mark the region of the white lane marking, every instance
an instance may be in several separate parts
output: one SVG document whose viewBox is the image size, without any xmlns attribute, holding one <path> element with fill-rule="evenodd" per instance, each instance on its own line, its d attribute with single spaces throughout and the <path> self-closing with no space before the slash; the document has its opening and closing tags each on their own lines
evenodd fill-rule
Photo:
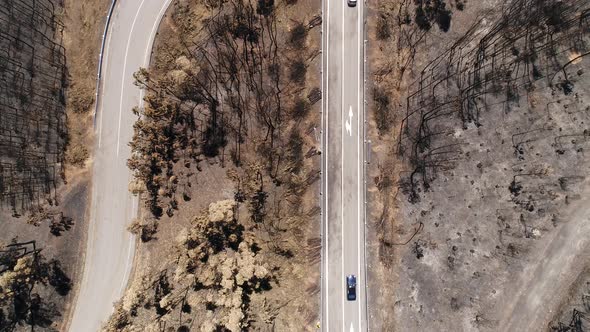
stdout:
<svg viewBox="0 0 590 332">
<path fill-rule="evenodd" d="M 352 137 L 352 116 L 353 118 L 352 106 L 349 106 L 349 111 L 348 120 L 346 120 L 345 125 L 346 130 L 350 137 L 351 135 Z"/>
<path fill-rule="evenodd" d="M 131 39 L 133 34 L 134 27 L 138 18 L 145 0 L 142 0 L 139 6 L 133 21 L 129 35 L 127 43 L 122 74 L 121 85 L 121 89 L 119 111 L 119 116 L 117 136 L 117 147 L 116 154 L 118 158 L 120 147 L 120 133 L 121 129 L 122 109 L 124 92 L 125 88 L 124 84 L 125 84 L 127 62 L 127 58 L 130 46 Z"/>
<path fill-rule="evenodd" d="M 164 3 L 157 16 L 153 26 L 151 32 L 145 52 L 144 65 L 146 65 L 149 60 L 149 55 L 151 55 L 151 51 L 156 30 L 160 23 L 160 19 L 163 15 L 163 13 L 167 8 L 171 0 L 169 0 Z M 132 196 L 132 203 L 131 220 L 137 217 L 139 201 L 137 196 Z M 127 269 L 121 284 L 119 293 L 122 293 L 124 289 L 127 284 L 131 269 Z M 128 264 L 132 259 L 134 249 L 133 245 L 128 246 L 127 259 Z M 140 90 L 140 107 L 143 103 L 143 90 Z M 141 8 L 141 4 L 138 10 L 138 15 Z M 132 244 L 135 242 L 131 241 Z M 120 127 L 120 121 L 119 124 Z"/>
<path fill-rule="evenodd" d="M 131 27 L 127 43 L 124 61 L 124 65 L 122 73 L 121 86 L 121 90 L 119 110 L 119 118 L 117 138 L 117 148 L 116 152 L 117 158 L 119 155 L 120 135 L 122 115 L 122 108 L 123 101 L 125 76 L 127 63 L 127 58 L 131 39 L 133 35 L 133 30 L 142 8 L 143 4 L 145 0 L 142 0 L 138 8 Z M 122 294 L 127 284 L 130 272 L 130 269 L 125 269 L 124 277 L 121 281 L 120 289 L 119 290 L 119 294 Z M 129 245 L 128 247 L 126 259 L 127 263 L 126 265 L 128 266 L 133 254 L 134 245 Z M 132 215 L 136 215 L 137 212 L 135 208 L 135 202 L 133 199 L 132 210 Z"/>
<path fill-rule="evenodd" d="M 327 2 L 326 13 L 327 17 L 326 34 L 326 99 L 325 103 L 326 107 L 325 111 L 326 121 L 325 120 L 326 128 L 323 129 L 326 130 L 326 141 L 324 142 L 325 152 L 325 184 L 324 188 L 325 200 L 325 214 L 324 218 L 325 222 L 325 228 L 326 246 L 325 251 L 326 255 L 325 268 L 325 283 L 326 285 L 324 294 L 326 297 L 325 301 L 326 307 L 326 311 L 325 315 L 326 321 L 325 323 L 326 329 L 325 331 L 329 331 L 329 295 L 329 239 L 328 229 L 329 207 L 329 199 L 328 180 L 329 168 L 328 164 L 329 158 L 328 148 L 329 136 L 329 97 L 328 99 L 329 91 L 329 40 L 330 35 L 329 31 L 330 27 L 330 16 L 329 12 L 330 6 L 330 1 L 326 0 Z"/>
<path fill-rule="evenodd" d="M 360 105 L 360 97 L 361 89 L 357 93 L 357 110 L 359 114 L 357 118 L 357 230 L 357 274 L 359 282 L 358 284 L 362 285 L 361 281 L 360 264 L 361 266 L 360 257 L 361 253 L 360 246 L 360 236 L 361 232 L 360 225 L 360 209 L 361 205 L 360 196 L 361 192 L 360 177 L 361 177 L 360 168 L 362 165 L 360 161 L 361 156 L 360 147 L 361 142 L 360 139 L 360 112 L 362 111 Z M 357 12 L 357 34 L 358 59 L 361 64 L 360 40 L 361 36 L 360 22 L 361 11 L 362 3 Z M 359 331 L 362 331 L 362 324 L 361 299 L 364 294 L 362 292 L 362 287 L 359 287 L 358 312 L 358 317 Z M 357 89 L 360 82 L 360 69 L 357 62 Z M 364 279 L 363 282 L 367 282 Z"/>
<path fill-rule="evenodd" d="M 340 231 L 341 235 L 341 241 L 340 245 L 341 249 L 341 278 L 345 276 L 344 267 L 344 213 L 343 209 L 344 191 L 344 165 L 343 161 L 344 157 L 344 133 L 341 129 L 341 165 L 340 169 L 341 175 L 341 190 L 340 194 L 341 198 L 341 227 Z M 340 71 L 341 75 L 340 79 L 341 101 L 340 109 L 341 121 L 344 121 L 344 114 L 343 107 L 344 103 L 343 82 L 343 70 L 342 70 L 344 55 L 344 7 L 341 3 L 342 12 L 341 19 L 341 56 L 340 63 L 341 69 Z M 345 304 L 344 299 L 346 292 L 346 285 L 341 283 L 341 293 L 340 297 L 342 316 L 341 322 L 343 323 L 342 330 L 345 331 Z"/>
<path fill-rule="evenodd" d="M 131 220 L 136 219 L 138 212 L 138 206 L 139 202 L 137 196 L 133 196 L 132 201 Z M 128 282 L 129 277 L 131 270 L 130 268 L 125 269 L 125 273 L 120 286 L 119 294 L 123 294 L 123 292 Z M 127 266 L 129 266 L 129 263 L 132 259 L 134 252 L 134 241 L 130 241 L 128 248 L 127 255 L 126 260 L 127 258 Z M 131 234 L 125 234 L 128 236 Z"/>
<path fill-rule="evenodd" d="M 350 329 L 349 331 L 351 332 L 354 332 L 354 329 L 352 324 L 351 322 Z"/>
<path fill-rule="evenodd" d="M 148 67 L 153 47 L 153 43 L 157 29 L 163 17 L 163 12 L 167 9 L 169 4 L 172 0 L 167 0 L 163 5 L 158 14 L 157 18 L 154 22 L 150 35 L 148 44 L 146 48 L 144 60 L 144 67 Z M 144 100 L 143 98 L 144 94 L 144 90 L 140 88 L 140 97 L 139 104 L 140 108 L 143 107 Z"/>
<path fill-rule="evenodd" d="M 122 280 L 119 291 L 119 294 L 123 294 L 125 288 L 128 283 L 128 279 L 130 274 L 130 269 L 125 269 L 124 277 Z M 130 262 L 134 253 L 134 241 L 131 241 L 129 244 L 126 258 L 128 263 L 129 262 Z"/>
</svg>

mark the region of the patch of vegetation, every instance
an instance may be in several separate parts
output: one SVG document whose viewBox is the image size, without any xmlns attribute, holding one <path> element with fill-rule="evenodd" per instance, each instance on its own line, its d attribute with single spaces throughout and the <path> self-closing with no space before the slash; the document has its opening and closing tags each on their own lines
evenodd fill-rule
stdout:
<svg viewBox="0 0 590 332">
<path fill-rule="evenodd" d="M 307 29 L 303 24 L 304 23 L 298 22 L 292 29 L 290 33 L 289 40 L 290 44 L 295 48 L 299 48 L 304 47 L 305 42 L 307 35 L 308 30 Z"/>
<path fill-rule="evenodd" d="M 52 331 L 52 325 L 61 315 L 60 308 L 52 299 L 56 296 L 67 296 L 72 288 L 72 282 L 62 268 L 60 262 L 54 259 L 47 261 L 34 242 L 19 242 L 15 238 L 12 243 L 0 249 L 0 331 L 14 331 L 17 327 L 26 326 L 32 329 L 41 328 Z"/>
<path fill-rule="evenodd" d="M 85 146 L 80 144 L 73 144 L 68 147 L 65 157 L 66 161 L 72 165 L 80 167 L 84 167 L 89 156 L 89 153 Z"/>
<path fill-rule="evenodd" d="M 451 10 L 447 9 L 445 0 L 414 0 L 415 6 L 415 17 L 414 19 L 419 28 L 427 31 L 431 29 L 433 23 L 436 23 L 440 30 L 446 32 L 450 29 L 452 15 Z"/>
<path fill-rule="evenodd" d="M 117 306 L 107 326 L 106 331 L 120 331 L 126 327 L 138 323 L 136 317 L 155 314 L 158 319 L 181 327 L 185 324 L 192 324 L 204 331 L 223 330 L 236 332 L 246 330 L 250 325 L 253 314 L 250 304 L 261 294 L 272 288 L 272 270 L 265 261 L 265 252 L 260 250 L 253 238 L 245 233 L 243 224 L 235 218 L 236 201 L 221 201 L 210 205 L 208 210 L 193 219 L 190 228 L 184 230 L 178 235 L 176 245 L 178 256 L 166 269 L 153 275 L 144 276 L 141 283 L 133 284 L 125 299 Z M 189 314 L 194 311 L 212 312 L 209 319 L 201 321 L 192 321 Z M 155 323 L 148 322 L 149 327 Z"/>
</svg>

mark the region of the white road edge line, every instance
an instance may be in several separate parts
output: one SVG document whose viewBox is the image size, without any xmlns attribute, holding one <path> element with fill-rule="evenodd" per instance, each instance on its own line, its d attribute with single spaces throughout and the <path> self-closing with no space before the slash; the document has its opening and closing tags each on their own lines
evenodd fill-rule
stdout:
<svg viewBox="0 0 590 332">
<path fill-rule="evenodd" d="M 326 0 L 327 2 L 325 10 L 326 10 L 327 21 L 325 34 L 326 32 L 326 80 L 325 103 L 326 107 L 324 111 L 326 119 L 325 124 L 325 135 L 326 139 L 324 143 L 325 165 L 324 163 L 325 171 L 325 184 L 324 188 L 325 204 L 325 213 L 324 217 L 325 225 L 325 242 L 326 246 L 325 251 L 325 284 L 326 285 L 324 294 L 326 294 L 326 314 L 325 312 L 326 324 L 326 331 L 329 331 L 329 298 L 327 294 L 329 294 L 329 250 L 328 217 L 329 219 L 328 209 L 329 203 L 328 176 L 329 172 L 328 161 L 329 156 L 328 152 L 329 132 L 329 105 L 328 101 L 329 89 L 329 42 L 330 16 L 329 12 L 330 6 L 330 1 Z"/>
<path fill-rule="evenodd" d="M 125 273 L 120 285 L 119 294 L 124 297 L 124 291 L 129 281 L 129 278 L 132 268 L 125 269 Z M 132 200 L 132 204 L 131 219 L 132 220 L 137 217 L 138 205 L 138 200 L 137 196 L 133 196 Z M 135 247 L 134 242 L 136 241 L 131 241 L 133 245 L 129 245 L 127 252 L 127 265 L 129 265 L 129 262 L 132 261 L 133 256 Z"/>
<path fill-rule="evenodd" d="M 167 9 L 169 4 L 172 0 L 168 0 L 163 3 L 163 5 L 158 14 L 151 31 L 148 44 L 146 48 L 143 66 L 147 66 L 149 61 L 157 27 L 158 27 L 163 16 L 163 12 Z M 139 204 L 139 200 L 137 196 L 133 196 L 132 203 L 131 220 L 137 217 L 138 213 Z M 119 292 L 121 295 L 128 282 L 129 276 L 131 272 L 131 268 L 126 270 Z M 128 250 L 127 257 L 127 262 L 131 262 L 133 255 L 134 245 L 130 245 Z M 140 102 L 139 100 L 140 108 L 143 104 L 143 97 L 144 91 L 140 88 Z M 141 11 L 141 5 L 137 12 Z M 119 124 L 120 127 L 120 121 Z"/>
<path fill-rule="evenodd" d="M 169 5 L 172 0 L 166 0 L 163 5 L 158 14 L 157 19 L 154 23 L 151 30 L 149 39 L 150 41 L 146 48 L 144 60 L 144 65 L 146 68 L 149 64 L 153 47 L 153 44 L 155 40 L 155 34 L 157 33 L 157 29 L 160 24 L 163 17 L 163 12 L 167 9 Z M 141 108 L 144 103 L 143 97 L 144 93 L 144 89 L 140 89 L 140 100 L 139 102 Z"/>
<path fill-rule="evenodd" d="M 119 108 L 118 130 L 117 133 L 117 147 L 116 154 L 118 158 L 120 147 L 120 135 L 121 127 L 122 109 L 123 99 L 125 87 L 124 85 L 126 77 L 125 75 L 126 71 L 127 63 L 127 58 L 131 40 L 133 33 L 134 27 L 136 23 L 138 17 L 145 0 L 142 0 L 135 16 L 132 24 L 127 42 L 123 69 L 123 73 L 121 83 L 120 103 Z"/>
<path fill-rule="evenodd" d="M 127 63 L 127 57 L 130 45 L 130 43 L 133 33 L 134 27 L 141 11 L 141 9 L 145 0 L 142 0 L 134 18 L 132 25 L 130 30 L 126 48 L 122 78 L 121 83 L 121 89 L 119 111 L 119 117 L 117 139 L 117 148 L 116 152 L 117 158 L 119 155 L 120 133 L 121 127 L 122 111 L 123 107 L 122 107 L 124 91 L 124 84 L 126 76 L 125 75 Z M 131 269 L 127 268 L 123 277 L 119 290 L 119 294 L 123 294 L 124 289 L 127 284 Z M 134 245 L 129 245 L 126 258 L 128 264 L 133 255 Z M 135 207 L 135 198 L 133 198 L 132 211 L 132 216 L 137 214 Z"/>
<path fill-rule="evenodd" d="M 344 64 L 343 60 L 344 58 L 344 7 L 341 3 L 342 12 L 341 10 L 341 21 L 342 25 L 341 30 L 341 75 L 340 79 L 341 97 L 341 106 L 340 110 L 341 118 L 341 165 L 340 169 L 341 175 L 341 190 L 340 194 L 341 198 L 341 240 L 340 244 L 341 248 L 341 278 L 345 277 L 344 264 L 344 213 L 343 209 L 344 191 L 344 164 L 343 160 L 344 156 L 344 136 L 345 138 L 344 129 L 344 108 L 343 73 L 342 68 Z M 341 287 L 342 292 L 340 297 L 342 316 L 342 330 L 345 331 L 345 304 L 344 299 L 346 292 L 346 286 L 341 282 Z"/>
</svg>

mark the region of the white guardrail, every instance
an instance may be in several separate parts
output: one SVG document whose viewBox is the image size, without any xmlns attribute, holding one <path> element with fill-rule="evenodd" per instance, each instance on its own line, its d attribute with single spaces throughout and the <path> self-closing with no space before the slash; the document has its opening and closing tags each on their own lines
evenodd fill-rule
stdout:
<svg viewBox="0 0 590 332">
<path fill-rule="evenodd" d="M 103 32 L 99 57 L 95 94 L 95 106 L 93 118 L 93 127 L 96 128 L 96 123 L 97 113 L 100 106 L 100 96 L 102 73 L 102 69 L 104 50 L 107 35 L 109 27 L 112 14 L 117 0 L 112 0 L 109 10 L 108 9 L 105 25 Z"/>
</svg>

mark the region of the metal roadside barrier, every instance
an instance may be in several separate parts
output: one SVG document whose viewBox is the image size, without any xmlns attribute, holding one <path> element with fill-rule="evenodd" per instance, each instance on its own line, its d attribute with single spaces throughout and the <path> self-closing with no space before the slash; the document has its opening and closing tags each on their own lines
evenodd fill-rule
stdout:
<svg viewBox="0 0 590 332">
<path fill-rule="evenodd" d="M 106 38 L 108 31 L 112 14 L 117 0 L 112 0 L 109 10 L 108 9 L 105 25 L 103 32 L 101 46 L 99 55 L 99 59 L 97 73 L 97 80 L 95 92 L 95 106 L 93 118 L 93 126 L 96 130 L 96 121 L 98 109 L 100 105 L 100 94 L 102 73 L 102 69 L 104 49 L 106 41 Z"/>
</svg>

